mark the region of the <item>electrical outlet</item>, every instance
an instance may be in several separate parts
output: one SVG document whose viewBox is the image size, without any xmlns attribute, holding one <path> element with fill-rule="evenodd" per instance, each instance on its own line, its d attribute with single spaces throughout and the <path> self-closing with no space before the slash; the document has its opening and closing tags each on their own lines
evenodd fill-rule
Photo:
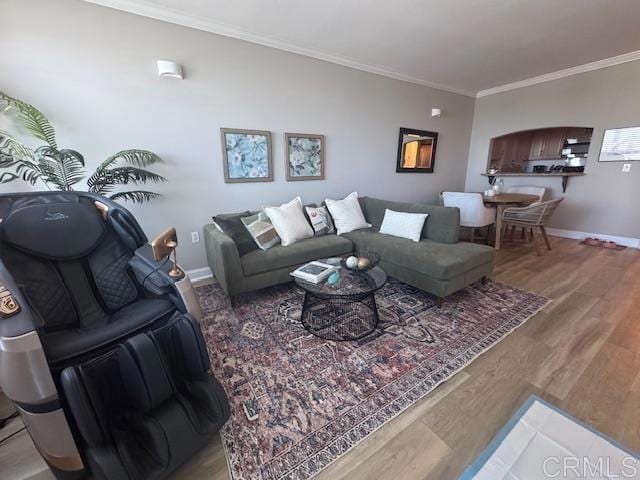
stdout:
<svg viewBox="0 0 640 480">
<path fill-rule="evenodd" d="M 191 239 L 192 243 L 199 243 L 200 241 L 199 232 L 195 231 L 191 232 Z"/>
<path fill-rule="evenodd" d="M 622 168 L 622 172 L 625 173 L 629 173 L 631 169 L 631 164 L 624 164 Z"/>
</svg>

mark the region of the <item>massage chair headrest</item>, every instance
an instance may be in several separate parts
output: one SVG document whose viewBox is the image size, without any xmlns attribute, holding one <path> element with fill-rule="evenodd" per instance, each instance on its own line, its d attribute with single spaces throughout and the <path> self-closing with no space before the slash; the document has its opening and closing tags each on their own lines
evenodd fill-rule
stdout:
<svg viewBox="0 0 640 480">
<path fill-rule="evenodd" d="M 143 245 L 147 240 L 139 225 L 127 210 L 109 199 L 85 192 L 36 192 L 30 193 L 0 195 L 0 216 L 2 220 L 0 224 L 0 239 L 11 247 L 29 254 L 55 260 L 73 260 L 90 254 L 100 243 L 106 230 L 110 229 L 116 234 L 129 250 L 133 251 Z"/>
<path fill-rule="evenodd" d="M 69 260 L 85 256 L 95 249 L 99 243 L 105 231 L 105 223 L 94 205 L 90 203 L 70 202 L 52 203 L 33 204 L 12 210 L 2 223 L 2 240 L 11 246 L 26 253 L 51 259 Z"/>
</svg>

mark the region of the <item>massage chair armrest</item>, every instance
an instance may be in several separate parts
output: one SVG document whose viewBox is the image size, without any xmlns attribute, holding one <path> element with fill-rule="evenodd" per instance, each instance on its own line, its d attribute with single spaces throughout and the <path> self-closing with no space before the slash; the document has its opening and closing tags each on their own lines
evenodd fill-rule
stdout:
<svg viewBox="0 0 640 480">
<path fill-rule="evenodd" d="M 173 291 L 175 283 L 182 278 L 175 278 L 170 276 L 169 272 L 173 267 L 173 262 L 169 259 L 155 261 L 151 247 L 148 243 L 135 250 L 134 254 L 129 261 L 129 265 L 133 272 L 139 284 L 147 291 L 155 295 L 164 295 Z"/>
</svg>

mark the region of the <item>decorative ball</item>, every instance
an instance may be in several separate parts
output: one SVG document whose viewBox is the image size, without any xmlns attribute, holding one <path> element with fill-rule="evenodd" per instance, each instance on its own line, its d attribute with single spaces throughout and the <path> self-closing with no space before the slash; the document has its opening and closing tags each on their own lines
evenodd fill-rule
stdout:
<svg viewBox="0 0 640 480">
<path fill-rule="evenodd" d="M 331 286 L 335 286 L 340 280 L 340 275 L 339 271 L 333 271 L 329 276 L 327 280 L 328 285 Z"/>
<path fill-rule="evenodd" d="M 357 263 L 357 268 L 361 270 L 368 268 L 370 264 L 370 260 L 368 258 L 364 257 L 359 257 Z"/>
<path fill-rule="evenodd" d="M 346 259 L 346 266 L 351 269 L 357 268 L 358 266 L 358 258 L 354 256 L 351 256 Z"/>
</svg>

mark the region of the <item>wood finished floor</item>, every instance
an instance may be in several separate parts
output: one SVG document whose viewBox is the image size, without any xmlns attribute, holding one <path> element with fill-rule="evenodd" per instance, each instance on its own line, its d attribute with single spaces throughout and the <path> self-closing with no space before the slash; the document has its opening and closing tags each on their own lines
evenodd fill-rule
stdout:
<svg viewBox="0 0 640 480">
<path fill-rule="evenodd" d="M 393 479 L 454 480 L 477 457 L 496 433 L 531 394 L 538 395 L 635 451 L 640 451 L 640 291 L 640 250 L 613 251 L 580 245 L 575 241 L 551 237 L 553 251 L 537 257 L 531 247 L 510 244 L 498 253 L 493 279 L 546 296 L 554 300 L 524 325 L 404 413 L 384 426 L 318 475 L 317 479 Z M 9 472 L 12 476 L 0 475 L 7 479 L 28 478 L 42 480 L 53 477 L 39 472 L 43 465 L 25 433 L 0 448 L 0 472 Z M 221 479 L 229 478 L 221 440 L 217 437 L 173 476 L 174 480 Z M 10 431 L 8 426 L 0 431 L 0 439 L 15 429 L 17 420 Z M 26 474 L 19 477 L 17 463 Z"/>
</svg>

